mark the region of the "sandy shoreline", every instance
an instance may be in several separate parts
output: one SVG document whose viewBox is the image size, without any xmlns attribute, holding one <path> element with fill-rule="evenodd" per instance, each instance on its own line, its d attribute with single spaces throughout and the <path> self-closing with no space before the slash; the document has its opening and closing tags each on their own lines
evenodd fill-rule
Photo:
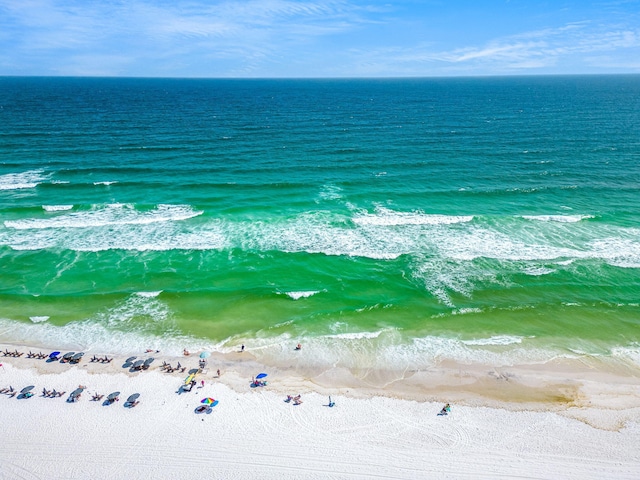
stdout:
<svg viewBox="0 0 640 480">
<path fill-rule="evenodd" d="M 378 372 L 315 371 L 261 365 L 250 352 L 210 355 L 207 368 L 196 378 L 206 384 L 190 393 L 176 393 L 190 369 L 198 368 L 198 352 L 188 357 L 165 356 L 161 353 L 133 352 L 139 358 L 156 358 L 149 371 L 133 372 L 123 366 L 126 356 L 116 355 L 112 363 L 92 363 L 90 353 L 77 365 L 26 358 L 29 351 L 49 354 L 51 350 L 0 344 L 0 350 L 25 352 L 20 358 L 0 356 L 0 388 L 34 386 L 34 397 L 27 399 L 0 395 L 0 417 L 5 435 L 0 455 L 0 478 L 146 478 L 381 478 L 494 478 L 500 476 L 527 478 L 640 478 L 640 374 L 628 365 L 603 367 L 600 363 L 555 361 L 548 364 L 497 368 L 442 363 L 428 372 Z M 119 390 L 121 401 L 108 406 L 90 400 L 94 393 L 105 395 Z M 209 415 L 193 413 L 205 396 L 220 400 Z M 269 372 L 267 388 L 250 388 L 251 377 L 261 371 Z M 79 402 L 67 403 L 68 394 L 80 384 L 87 387 Z M 140 393 L 140 404 L 133 409 L 123 408 L 124 400 L 133 393 Z M 163 362 L 187 367 L 185 372 L 164 373 L 160 368 Z M 63 398 L 45 398 L 41 389 L 67 391 Z M 296 407 L 283 401 L 287 394 L 302 396 L 303 404 Z M 453 403 L 449 417 L 436 416 L 444 401 Z M 329 394 L 337 405 L 327 408 Z"/>
</svg>

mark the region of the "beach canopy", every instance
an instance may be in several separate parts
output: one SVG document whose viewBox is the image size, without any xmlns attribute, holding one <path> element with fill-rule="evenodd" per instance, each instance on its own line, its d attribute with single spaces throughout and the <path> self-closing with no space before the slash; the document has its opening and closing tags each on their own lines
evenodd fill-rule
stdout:
<svg viewBox="0 0 640 480">
<path fill-rule="evenodd" d="M 201 403 L 208 405 L 213 404 L 215 401 L 216 400 L 210 397 L 207 397 L 203 399 L 202 398 Z"/>
<path fill-rule="evenodd" d="M 116 399 L 120 394 L 120 393 L 121 392 L 117 391 L 112 393 L 106 398 L 111 401 Z"/>
<path fill-rule="evenodd" d="M 130 395 L 127 400 L 127 403 L 131 403 L 135 402 L 135 401 L 140 395 L 139 393 L 135 393 L 131 395 Z"/>
<path fill-rule="evenodd" d="M 30 391 L 34 388 L 36 388 L 32 385 L 23 388 L 20 393 L 22 394 L 26 393 Z"/>
<path fill-rule="evenodd" d="M 200 354 L 200 358 L 208 358 L 210 356 L 210 352 L 204 351 Z"/>
<path fill-rule="evenodd" d="M 259 373 L 256 377 L 256 379 L 261 379 L 267 377 L 267 374 L 265 373 Z"/>
</svg>

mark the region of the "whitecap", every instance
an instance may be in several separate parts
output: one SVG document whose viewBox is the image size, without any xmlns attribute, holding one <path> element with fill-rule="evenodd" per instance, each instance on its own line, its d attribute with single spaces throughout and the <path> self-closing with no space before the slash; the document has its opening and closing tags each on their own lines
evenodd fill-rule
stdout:
<svg viewBox="0 0 640 480">
<path fill-rule="evenodd" d="M 162 293 L 162 289 L 158 291 L 138 292 L 135 293 L 135 295 L 146 298 L 152 298 L 156 297 Z"/>
<path fill-rule="evenodd" d="M 536 221 L 549 222 L 570 223 L 574 223 L 579 222 L 586 219 L 594 218 L 594 215 L 523 215 L 522 218 L 527 220 Z"/>
<path fill-rule="evenodd" d="M 0 190 L 7 190 L 28 189 L 32 188 L 49 179 L 49 175 L 44 174 L 43 170 L 33 170 L 24 172 L 0 175 Z"/>
<path fill-rule="evenodd" d="M 382 207 L 377 207 L 375 214 L 361 213 L 353 218 L 354 223 L 363 226 L 395 226 L 418 225 L 446 225 L 470 222 L 475 218 L 471 215 L 451 215 L 427 214 L 419 211 L 411 212 L 406 212 L 396 211 Z"/>
<path fill-rule="evenodd" d="M 42 207 L 45 211 L 50 212 L 65 211 L 73 209 L 73 205 L 43 205 Z"/>
<path fill-rule="evenodd" d="M 294 300 L 297 300 L 301 298 L 307 298 L 312 296 L 320 292 L 321 291 L 294 291 L 290 292 L 284 292 L 285 294 Z"/>
<path fill-rule="evenodd" d="M 33 323 L 39 323 L 46 322 L 51 317 L 47 316 L 31 316 L 30 319 Z"/>
<path fill-rule="evenodd" d="M 531 276 L 540 276 L 549 274 L 555 272 L 555 270 L 550 268 L 539 266 L 529 266 L 524 269 L 524 273 Z"/>
<path fill-rule="evenodd" d="M 8 220 L 4 222 L 6 227 L 16 229 L 80 228 L 109 226 L 116 225 L 142 225 L 165 222 L 185 220 L 202 214 L 203 211 L 194 210 L 190 205 L 158 205 L 153 209 L 145 211 L 137 210 L 132 204 L 108 204 L 95 206 L 90 210 L 76 211 L 46 219 L 32 218 L 17 220 Z"/>
<path fill-rule="evenodd" d="M 118 181 L 98 181 L 93 183 L 95 185 L 99 185 L 110 186 L 110 185 L 118 183 Z"/>
</svg>

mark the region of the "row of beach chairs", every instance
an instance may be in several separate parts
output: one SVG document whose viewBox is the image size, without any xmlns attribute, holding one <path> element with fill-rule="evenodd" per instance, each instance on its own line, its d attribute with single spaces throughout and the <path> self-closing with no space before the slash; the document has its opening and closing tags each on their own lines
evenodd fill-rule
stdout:
<svg viewBox="0 0 640 480">
<path fill-rule="evenodd" d="M 105 355 L 105 357 L 104 358 L 100 357 L 96 357 L 95 355 L 91 358 L 90 362 L 95 363 L 111 363 L 113 359 L 113 357 L 110 358 Z"/>
<path fill-rule="evenodd" d="M 50 391 L 43 388 L 42 393 L 42 397 L 49 398 L 54 398 L 61 397 L 67 392 L 59 392 L 54 389 Z"/>
<path fill-rule="evenodd" d="M 14 387 L 10 386 L 9 387 L 5 387 L 1 389 L 0 390 L 0 394 L 6 394 L 10 396 L 11 397 L 15 396 L 17 393 L 17 391 L 12 388 Z"/>
<path fill-rule="evenodd" d="M 11 352 L 6 349 L 4 350 L 6 351 L 2 352 L 4 357 L 19 357 L 23 355 L 25 353 L 23 352 L 19 352 L 16 350 L 13 352 Z"/>
<path fill-rule="evenodd" d="M 177 365 L 175 368 L 170 364 L 163 361 L 163 365 L 161 366 L 161 370 L 165 371 L 167 373 L 174 373 L 172 372 L 184 373 L 187 367 L 183 367 L 179 361 Z"/>
<path fill-rule="evenodd" d="M 41 352 L 36 353 L 29 351 L 26 358 L 31 358 L 44 359 L 48 358 L 48 355 Z"/>
</svg>

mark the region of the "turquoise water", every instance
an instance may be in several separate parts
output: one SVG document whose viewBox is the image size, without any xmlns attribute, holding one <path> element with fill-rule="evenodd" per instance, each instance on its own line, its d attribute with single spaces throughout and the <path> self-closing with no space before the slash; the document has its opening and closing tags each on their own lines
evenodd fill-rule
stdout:
<svg viewBox="0 0 640 480">
<path fill-rule="evenodd" d="M 234 350 L 241 343 L 269 358 L 287 351 L 301 340 L 317 361 L 343 365 L 428 365 L 442 358 L 500 363 L 548 360 L 560 355 L 592 354 L 640 361 L 640 76 L 582 76 L 452 79 L 344 80 L 211 80 L 51 78 L 0 78 L 0 340 L 77 346 L 89 350 L 129 351 L 152 346 L 179 353 L 183 347 Z"/>
</svg>

